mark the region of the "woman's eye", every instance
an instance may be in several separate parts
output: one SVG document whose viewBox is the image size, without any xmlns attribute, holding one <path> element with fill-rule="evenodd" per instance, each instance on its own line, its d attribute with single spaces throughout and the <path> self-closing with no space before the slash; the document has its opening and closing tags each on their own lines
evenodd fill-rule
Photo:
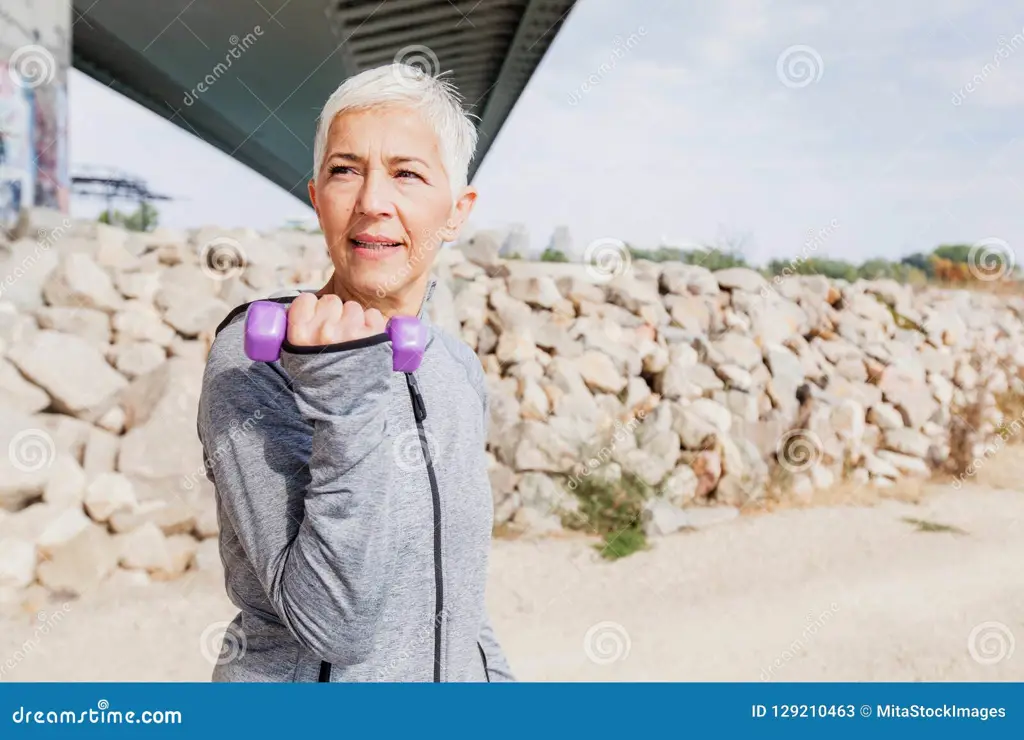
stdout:
<svg viewBox="0 0 1024 740">
<path fill-rule="evenodd" d="M 397 174 L 398 177 L 407 178 L 411 177 L 419 179 L 423 179 L 420 175 L 414 172 L 407 170 L 400 170 Z"/>
<path fill-rule="evenodd" d="M 330 175 L 341 174 L 349 174 L 353 171 L 351 167 L 347 166 L 335 165 L 330 168 Z"/>
</svg>

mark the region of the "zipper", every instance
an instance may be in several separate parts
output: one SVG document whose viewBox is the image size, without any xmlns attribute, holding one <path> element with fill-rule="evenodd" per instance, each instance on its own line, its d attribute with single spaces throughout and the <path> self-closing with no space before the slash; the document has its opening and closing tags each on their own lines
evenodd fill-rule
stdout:
<svg viewBox="0 0 1024 740">
<path fill-rule="evenodd" d="M 438 485 L 423 423 L 426 418 L 426 408 L 413 373 L 406 373 L 407 384 L 409 389 L 421 448 L 426 464 L 431 491 L 433 507 L 434 543 L 435 608 L 434 621 L 434 682 L 441 682 L 441 649 L 443 608 L 443 584 L 441 538 L 441 508 Z"/>
</svg>

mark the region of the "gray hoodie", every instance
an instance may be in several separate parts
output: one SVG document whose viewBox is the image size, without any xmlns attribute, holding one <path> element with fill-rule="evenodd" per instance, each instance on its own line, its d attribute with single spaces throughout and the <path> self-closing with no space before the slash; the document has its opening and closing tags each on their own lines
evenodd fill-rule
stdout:
<svg viewBox="0 0 1024 740">
<path fill-rule="evenodd" d="M 485 382 L 479 359 L 467 345 L 431 324 L 421 309 L 430 332 L 421 367 L 414 373 L 393 373 L 388 335 L 314 348 L 285 346 L 277 363 L 249 361 L 243 350 L 245 304 L 233 310 L 218 329 L 205 370 L 197 423 L 208 477 L 215 487 L 227 595 L 240 610 L 225 634 L 221 656 L 213 672 L 213 681 L 514 681 L 489 621 L 484 600 L 493 513 L 485 450 L 488 409 Z M 273 299 L 289 304 L 295 295 Z"/>
</svg>

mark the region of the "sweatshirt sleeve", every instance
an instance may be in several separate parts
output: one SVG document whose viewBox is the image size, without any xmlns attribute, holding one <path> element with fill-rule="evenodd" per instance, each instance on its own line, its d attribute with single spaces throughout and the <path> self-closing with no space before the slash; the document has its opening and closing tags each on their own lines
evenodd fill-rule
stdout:
<svg viewBox="0 0 1024 740">
<path fill-rule="evenodd" d="M 342 666 L 363 662 L 371 651 L 395 563 L 388 513 L 393 468 L 386 439 L 392 352 L 384 334 L 369 339 L 324 347 L 281 352 L 280 368 L 237 360 L 216 362 L 212 352 L 204 377 L 199 413 L 199 432 L 218 500 L 238 536 L 239 543 L 281 620 L 300 643 L 322 659 Z M 302 521 L 289 515 L 288 500 L 301 499 Z M 295 450 L 309 449 L 308 470 L 296 458 Z M 261 419 L 242 435 L 235 432 L 255 415 Z M 298 479 L 305 485 L 305 491 L 294 491 Z"/>
<path fill-rule="evenodd" d="M 492 627 L 489 616 L 485 613 L 485 617 L 480 630 L 479 641 L 486 658 L 487 673 L 490 682 L 512 682 L 516 680 L 512 673 L 505 656 Z"/>
</svg>

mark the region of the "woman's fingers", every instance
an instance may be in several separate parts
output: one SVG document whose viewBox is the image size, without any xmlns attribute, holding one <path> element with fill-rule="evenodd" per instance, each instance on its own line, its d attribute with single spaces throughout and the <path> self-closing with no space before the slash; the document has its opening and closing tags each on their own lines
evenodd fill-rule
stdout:
<svg viewBox="0 0 1024 740">
<path fill-rule="evenodd" d="M 346 340 L 342 331 L 341 321 L 343 310 L 342 300 L 334 294 L 323 296 L 318 302 L 316 314 L 317 332 L 320 344 L 329 344 Z"/>
<path fill-rule="evenodd" d="M 304 293 L 294 299 L 288 311 L 288 342 L 300 346 L 313 346 L 340 343 L 381 333 L 386 330 L 386 320 L 377 308 L 365 310 L 360 304 L 353 301 L 344 302 L 336 295 L 330 294 L 317 298 L 313 293 Z"/>
<path fill-rule="evenodd" d="M 365 326 L 368 332 L 368 336 L 384 332 L 386 328 L 386 321 L 380 311 L 374 308 L 366 310 L 364 317 L 365 321 Z"/>
</svg>

